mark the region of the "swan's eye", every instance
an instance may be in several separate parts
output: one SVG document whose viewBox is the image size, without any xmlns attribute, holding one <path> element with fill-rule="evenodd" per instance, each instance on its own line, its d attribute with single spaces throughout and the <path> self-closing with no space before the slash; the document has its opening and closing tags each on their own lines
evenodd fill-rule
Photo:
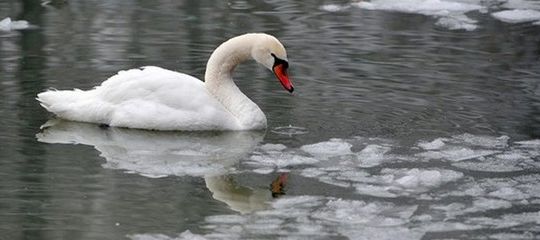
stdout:
<svg viewBox="0 0 540 240">
<path fill-rule="evenodd" d="M 277 66 L 278 65 L 283 65 L 283 69 L 285 69 L 285 71 L 288 67 L 288 62 L 282 59 L 278 58 L 275 54 L 271 53 L 271 55 L 274 59 L 274 63 L 273 67 Z"/>
</svg>

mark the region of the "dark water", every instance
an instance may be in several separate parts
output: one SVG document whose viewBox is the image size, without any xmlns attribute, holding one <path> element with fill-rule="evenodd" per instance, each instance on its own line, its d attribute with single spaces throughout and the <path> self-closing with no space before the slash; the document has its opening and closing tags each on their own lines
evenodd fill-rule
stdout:
<svg viewBox="0 0 540 240">
<path fill-rule="evenodd" d="M 480 238 L 489 239 L 534 238 L 540 235 L 540 156 L 540 108 L 540 26 L 530 24 L 506 24 L 480 13 L 474 13 L 480 27 L 474 31 L 453 31 L 436 26 L 432 18 L 421 15 L 351 9 L 327 13 L 319 8 L 328 1 L 55 1 L 43 6 L 39 1 L 0 1 L 0 20 L 7 16 L 27 20 L 38 28 L 0 33 L 0 234 L 0 239 L 188 239 L 198 234 L 210 238 L 260 238 L 411 239 Z M 42 132 L 39 127 L 53 117 L 34 100 L 36 94 L 50 87 L 90 89 L 120 70 L 147 65 L 154 65 L 203 77 L 207 59 L 216 45 L 231 37 L 246 32 L 266 32 L 277 36 L 287 48 L 296 93 L 292 96 L 286 93 L 268 71 L 254 63 L 243 64 L 236 70 L 235 79 L 240 88 L 260 106 L 268 117 L 269 130 L 261 133 L 166 133 L 121 129 L 103 129 L 92 125 L 61 122 Z M 284 174 L 288 175 L 283 198 L 272 199 L 268 185 Z M 299 126 L 306 134 L 280 134 L 276 127 Z"/>
</svg>

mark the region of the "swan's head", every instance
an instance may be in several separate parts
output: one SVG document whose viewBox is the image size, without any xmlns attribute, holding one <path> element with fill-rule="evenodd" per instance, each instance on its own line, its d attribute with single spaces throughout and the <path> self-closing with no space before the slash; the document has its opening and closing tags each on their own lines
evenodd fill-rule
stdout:
<svg viewBox="0 0 540 240">
<path fill-rule="evenodd" d="M 283 45 L 274 37 L 270 35 L 264 34 L 257 34 L 257 41 L 254 45 L 252 49 L 251 55 L 256 61 L 264 66 L 273 72 L 286 90 L 292 93 L 294 91 L 294 87 L 289 79 L 287 71 L 288 67 L 288 63 L 286 51 Z"/>
</svg>

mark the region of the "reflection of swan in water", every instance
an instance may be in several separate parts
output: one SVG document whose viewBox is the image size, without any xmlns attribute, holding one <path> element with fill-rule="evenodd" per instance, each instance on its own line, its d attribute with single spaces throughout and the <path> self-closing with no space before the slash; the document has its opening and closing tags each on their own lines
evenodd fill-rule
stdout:
<svg viewBox="0 0 540 240">
<path fill-rule="evenodd" d="M 271 192 L 267 189 L 255 189 L 239 185 L 233 178 L 232 176 L 223 175 L 219 176 L 205 177 L 206 186 L 212 193 L 213 198 L 225 203 L 233 210 L 242 213 L 247 213 L 258 210 L 266 209 L 268 206 L 267 202 L 271 200 Z"/>
<path fill-rule="evenodd" d="M 223 176 L 217 176 L 205 177 L 206 187 L 213 193 L 213 197 L 218 200 L 226 203 L 233 210 L 243 213 L 247 213 L 268 208 L 269 206 L 268 202 L 273 198 L 283 194 L 283 188 L 285 184 L 287 176 L 286 173 L 279 175 L 272 183 L 270 189 L 255 189 L 239 185 L 231 176 L 221 175 Z"/>
<path fill-rule="evenodd" d="M 258 131 L 195 132 L 162 132 L 116 128 L 101 128 L 97 125 L 59 120 L 54 119 L 42 126 L 43 131 L 36 135 L 38 141 L 47 143 L 80 144 L 94 146 L 107 161 L 103 166 L 105 168 L 125 170 L 148 177 L 183 176 L 204 176 L 208 188 L 213 194 L 214 198 L 227 204 L 234 210 L 243 213 L 265 208 L 271 197 L 271 192 L 267 189 L 254 189 L 238 185 L 232 178 L 226 175 L 232 166 L 242 158 L 246 157 L 264 137 L 264 132 Z"/>
</svg>

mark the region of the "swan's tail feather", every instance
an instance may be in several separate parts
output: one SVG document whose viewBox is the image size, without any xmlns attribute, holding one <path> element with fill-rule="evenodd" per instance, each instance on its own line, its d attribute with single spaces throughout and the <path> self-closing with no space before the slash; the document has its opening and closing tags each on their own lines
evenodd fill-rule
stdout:
<svg viewBox="0 0 540 240">
<path fill-rule="evenodd" d="M 62 90 L 50 89 L 37 95 L 37 99 L 41 105 L 48 111 L 60 118 L 75 121 L 101 123 L 109 124 L 110 116 L 112 109 L 111 105 L 106 102 L 100 101 L 96 94 L 95 90 L 84 91 L 79 89 L 67 90 Z"/>
<path fill-rule="evenodd" d="M 41 106 L 48 111 L 53 113 L 59 116 L 61 116 L 63 112 L 67 111 L 73 104 L 79 102 L 84 92 L 80 89 L 68 90 L 63 90 L 49 89 L 48 91 L 42 92 L 38 94 L 36 100 L 38 100 Z"/>
</svg>

